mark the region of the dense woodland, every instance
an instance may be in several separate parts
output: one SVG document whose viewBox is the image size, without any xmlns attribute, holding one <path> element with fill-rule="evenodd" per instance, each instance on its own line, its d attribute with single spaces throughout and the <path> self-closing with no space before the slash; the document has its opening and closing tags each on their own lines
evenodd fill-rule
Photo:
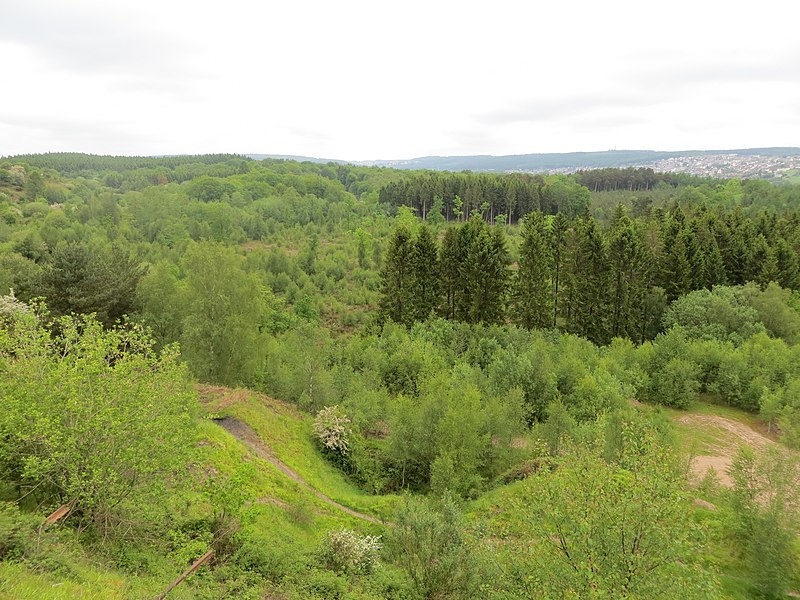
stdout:
<svg viewBox="0 0 800 600">
<path fill-rule="evenodd" d="M 779 598 L 800 587 L 800 489 L 800 188 L 757 181 L 705 180 L 639 169 L 605 169 L 568 175 L 445 173 L 266 160 L 232 156 L 137 158 L 49 154 L 0 159 L 0 523 L 0 588 L 30 577 L 29 598 L 46 598 L 36 579 L 89 586 L 92 579 L 65 546 L 77 547 L 128 587 L 116 597 L 153 597 L 210 547 L 216 560 L 173 592 L 177 598 Z M 251 460 L 237 459 L 236 441 L 209 419 L 237 418 L 279 446 L 297 432 L 296 467 L 317 489 L 385 524 L 325 516 L 297 491 L 287 500 L 261 501 L 287 485 Z M 770 447 L 744 448 L 733 458 L 725 486 L 712 474 L 695 481 L 688 472 L 694 445 L 711 443 L 700 434 L 691 439 L 679 419 L 705 410 L 759 422 Z M 197 400 L 201 386 L 252 390 L 293 407 L 280 410 L 268 402 L 211 408 Z M 43 527 L 43 518 L 62 505 L 71 511 L 58 525 Z"/>
</svg>

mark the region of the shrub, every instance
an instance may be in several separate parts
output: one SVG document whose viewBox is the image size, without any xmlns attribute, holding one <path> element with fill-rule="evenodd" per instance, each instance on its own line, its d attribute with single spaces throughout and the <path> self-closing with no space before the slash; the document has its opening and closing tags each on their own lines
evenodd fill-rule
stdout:
<svg viewBox="0 0 800 600">
<path fill-rule="evenodd" d="M 323 539 L 320 548 L 320 560 L 327 568 L 341 573 L 352 574 L 368 574 L 372 572 L 378 561 L 378 554 L 381 548 L 380 536 L 362 536 L 348 529 L 341 529 L 328 532 Z"/>
<path fill-rule="evenodd" d="M 344 456 L 348 454 L 350 441 L 351 431 L 349 425 L 351 421 L 337 404 L 321 409 L 316 415 L 313 426 L 313 431 L 318 440 L 325 449 L 339 455 Z"/>
</svg>

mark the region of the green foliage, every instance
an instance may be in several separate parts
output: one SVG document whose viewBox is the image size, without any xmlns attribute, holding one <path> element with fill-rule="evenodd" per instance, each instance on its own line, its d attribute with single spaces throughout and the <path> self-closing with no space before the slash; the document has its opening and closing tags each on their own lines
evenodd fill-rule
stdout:
<svg viewBox="0 0 800 600">
<path fill-rule="evenodd" d="M 33 546 L 32 535 L 36 524 L 36 520 L 20 512 L 14 503 L 2 501 L 0 505 L 0 561 L 20 559 L 31 552 Z"/>
<path fill-rule="evenodd" d="M 56 505 L 66 501 L 74 505 L 69 519 L 100 534 L 134 532 L 133 523 L 145 524 L 155 506 L 147 508 L 156 494 L 163 494 L 169 474 L 186 466 L 186 453 L 193 435 L 192 418 L 194 395 L 189 391 L 186 370 L 178 363 L 175 348 L 167 348 L 159 355 L 152 351 L 152 342 L 137 328 L 105 330 L 92 317 L 64 317 L 57 322 L 58 334 L 49 333 L 40 316 L 22 313 L 0 331 L 0 353 L 2 372 L 0 387 L 6 406 L 0 421 L 2 478 L 44 504 Z"/>
<path fill-rule="evenodd" d="M 551 277 L 550 268 L 552 260 L 548 243 L 549 231 L 544 217 L 539 212 L 529 213 L 523 222 L 519 264 L 513 284 L 513 319 L 527 328 L 543 328 L 552 325 L 552 314 L 550 284 Z"/>
<path fill-rule="evenodd" d="M 668 329 L 675 325 L 680 325 L 690 339 L 703 339 L 728 340 L 738 344 L 753 335 L 764 330 L 759 320 L 757 311 L 751 307 L 740 289 L 724 286 L 717 286 L 711 291 L 705 289 L 692 292 L 674 301 L 664 315 L 664 326 Z"/>
<path fill-rule="evenodd" d="M 406 324 L 410 323 L 413 319 L 415 300 L 412 289 L 413 281 L 411 258 L 413 253 L 411 232 L 405 227 L 401 225 L 395 229 L 389 243 L 389 247 L 381 269 L 382 288 L 381 311 L 383 316 L 396 322 Z"/>
<path fill-rule="evenodd" d="M 451 497 L 445 496 L 438 504 L 418 499 L 408 498 L 399 508 L 394 519 L 395 526 L 386 535 L 386 552 L 388 559 L 398 565 L 410 578 L 419 597 L 426 598 L 475 598 L 481 581 L 482 568 L 480 560 L 472 541 L 467 536 L 460 512 Z"/>
<path fill-rule="evenodd" d="M 705 598 L 714 596 L 715 582 L 701 567 L 701 538 L 685 516 L 688 506 L 675 458 L 652 439 L 634 439 L 626 443 L 637 445 L 625 452 L 626 460 L 617 464 L 605 462 L 593 449 L 572 446 L 562 457 L 556 470 L 533 475 L 522 482 L 518 494 L 511 499 L 513 510 L 526 512 L 526 518 L 516 535 L 528 537 L 532 546 L 530 553 L 520 554 L 529 573 L 530 594 L 551 597 L 602 598 L 607 597 L 654 598 Z"/>
<path fill-rule="evenodd" d="M 57 315 L 66 315 L 74 312 L 83 314 L 94 313 L 103 324 L 109 327 L 122 317 L 133 312 L 136 287 L 143 272 L 137 261 L 120 249 L 109 250 L 103 247 L 92 247 L 84 243 L 59 243 L 54 250 L 52 262 L 48 268 L 42 272 L 39 285 L 42 293 L 47 297 L 50 309 Z"/>
<path fill-rule="evenodd" d="M 730 472 L 733 480 L 732 501 L 735 531 L 744 544 L 745 559 L 754 576 L 753 585 L 758 596 L 765 598 L 782 598 L 786 589 L 790 584 L 800 562 L 800 557 L 792 544 L 793 537 L 798 534 L 797 521 L 797 509 L 800 498 L 800 464 L 795 457 L 775 448 L 757 458 L 751 448 L 742 447 L 734 459 Z"/>
<path fill-rule="evenodd" d="M 262 331 L 267 325 L 269 294 L 259 283 L 257 278 L 243 270 L 241 257 L 232 250 L 210 242 L 189 245 L 183 259 L 183 267 L 186 272 L 185 286 L 181 290 L 183 312 L 181 342 L 182 353 L 190 365 L 195 376 L 202 381 L 233 385 L 251 380 L 262 364 L 264 338 Z"/>
<path fill-rule="evenodd" d="M 349 529 L 341 529 L 327 532 L 321 542 L 319 553 L 319 559 L 326 568 L 340 573 L 360 575 L 368 575 L 374 570 L 378 562 L 381 545 L 379 536 L 362 536 Z"/>
</svg>

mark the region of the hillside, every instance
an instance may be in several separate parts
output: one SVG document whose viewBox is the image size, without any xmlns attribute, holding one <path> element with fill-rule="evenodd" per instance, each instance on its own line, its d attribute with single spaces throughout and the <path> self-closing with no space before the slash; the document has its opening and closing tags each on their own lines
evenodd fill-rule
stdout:
<svg viewBox="0 0 800 600">
<path fill-rule="evenodd" d="M 239 536 L 251 550 L 258 550 L 258 569 L 276 582 L 306 575 L 305 566 L 326 531 L 345 528 L 378 535 L 384 530 L 379 521 L 393 513 L 397 498 L 368 496 L 348 483 L 337 470 L 321 459 L 311 440 L 309 419 L 289 405 L 257 393 L 212 386 L 200 386 L 200 398 L 211 413 L 203 423 L 195 447 L 191 476 L 235 488 L 225 491 L 235 494 L 241 521 Z M 45 534 L 47 552 L 38 570 L 0 560 L 0 600 L 130 599 L 153 598 L 178 576 L 184 567 L 183 560 L 199 557 L 207 548 L 184 540 L 185 548 L 166 557 L 153 550 L 139 549 L 124 561 L 128 569 L 113 566 L 120 560 L 75 550 L 78 537 L 65 530 Z M 178 599 L 238 597 L 236 590 L 246 591 L 242 581 L 219 582 L 208 578 L 203 570 L 170 593 L 168 597 Z M 171 505 L 202 502 L 201 497 L 170 498 Z M 228 433 L 225 419 L 237 419 L 236 437 Z M 263 584 L 260 592 L 268 594 L 273 585 Z M 136 563 L 148 564 L 148 573 L 142 572 Z M 359 513 L 350 507 L 355 507 L 370 514 Z"/>
<path fill-rule="evenodd" d="M 659 173 L 646 169 L 604 169 L 572 175 L 446 173 L 232 156 L 141 158 L 56 153 L 0 162 L 0 528 L 0 578 L 18 596 L 154 597 L 196 560 L 213 550 L 214 559 L 169 595 L 181 598 L 378 599 L 571 597 L 694 598 L 771 596 L 797 588 L 796 457 L 775 450 L 800 446 L 800 187 Z"/>
<path fill-rule="evenodd" d="M 247 156 L 259 160 L 267 158 L 327 163 L 352 164 L 408 170 L 463 171 L 485 172 L 572 173 L 581 170 L 616 168 L 651 168 L 658 172 L 683 173 L 701 177 L 779 179 L 793 176 L 800 167 L 800 148 L 784 147 L 719 150 L 654 151 L 650 150 L 613 150 L 594 152 L 545 153 L 497 156 L 487 155 L 465 156 L 430 156 L 406 159 L 353 161 L 267 154 L 251 154 Z"/>
</svg>

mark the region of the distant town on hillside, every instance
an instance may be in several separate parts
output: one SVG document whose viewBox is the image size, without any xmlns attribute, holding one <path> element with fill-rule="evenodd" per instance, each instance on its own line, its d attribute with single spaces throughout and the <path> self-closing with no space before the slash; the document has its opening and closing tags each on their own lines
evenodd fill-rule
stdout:
<svg viewBox="0 0 800 600">
<path fill-rule="evenodd" d="M 444 171 L 516 172 L 549 173 L 571 173 L 579 170 L 615 167 L 645 167 L 660 172 L 678 172 L 699 176 L 721 178 L 762 179 L 796 182 L 800 181 L 800 148 L 794 147 L 779 148 L 760 148 L 725 150 L 689 151 L 613 150 L 599 152 L 546 153 L 500 156 L 483 155 L 471 156 L 434 156 L 394 160 L 353 161 L 285 155 L 265 154 L 249 154 L 254 159 L 277 158 L 325 163 L 330 162 L 389 167 L 403 169 L 426 169 Z"/>
</svg>

